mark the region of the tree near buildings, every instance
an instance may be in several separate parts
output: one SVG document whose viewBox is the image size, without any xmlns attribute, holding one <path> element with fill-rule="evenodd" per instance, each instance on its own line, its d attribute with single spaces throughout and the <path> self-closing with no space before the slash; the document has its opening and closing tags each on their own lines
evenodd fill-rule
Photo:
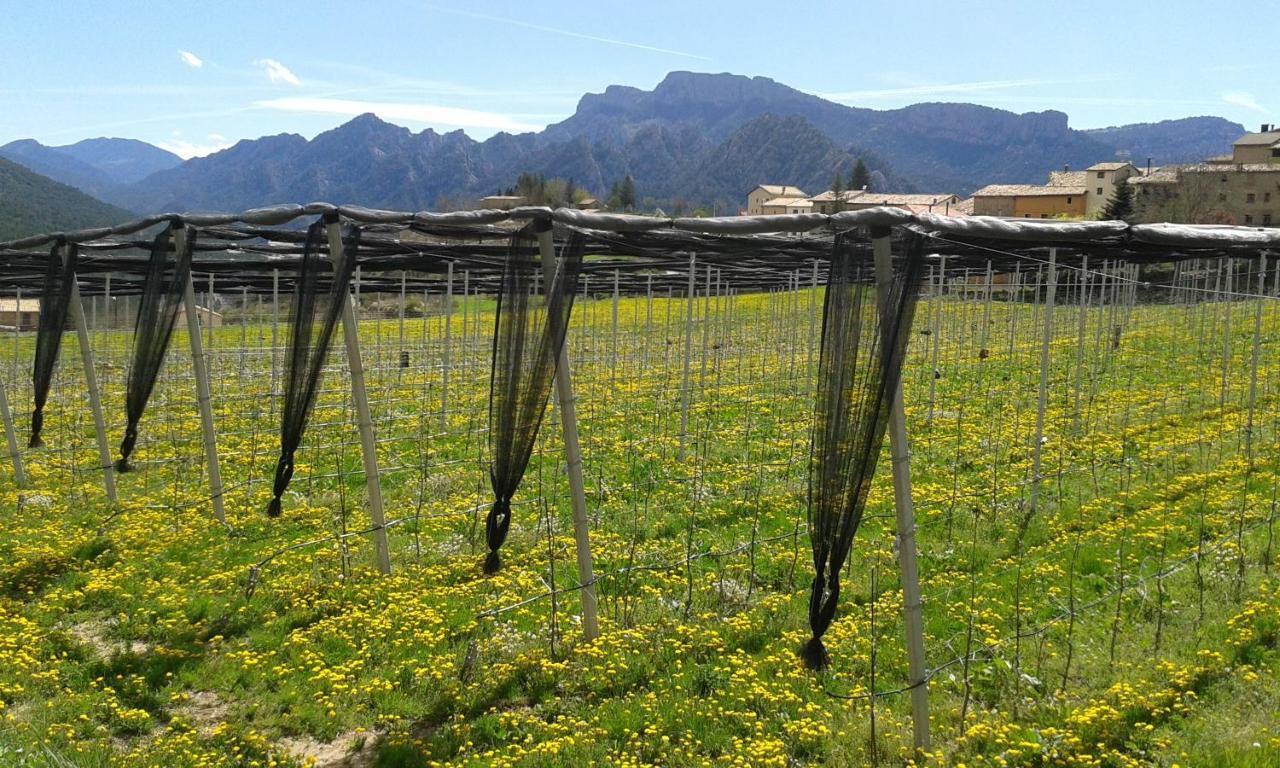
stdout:
<svg viewBox="0 0 1280 768">
<path fill-rule="evenodd" d="M 851 172 L 849 183 L 849 189 L 855 191 L 860 190 L 871 191 L 872 182 L 870 172 L 862 158 L 858 157 L 854 167 Z"/>
<path fill-rule="evenodd" d="M 1127 178 L 1122 178 L 1117 183 L 1113 193 L 1105 205 L 1101 213 L 1101 218 L 1105 220 L 1120 221 L 1130 221 L 1134 218 L 1135 210 L 1134 190 L 1129 184 Z"/>
</svg>

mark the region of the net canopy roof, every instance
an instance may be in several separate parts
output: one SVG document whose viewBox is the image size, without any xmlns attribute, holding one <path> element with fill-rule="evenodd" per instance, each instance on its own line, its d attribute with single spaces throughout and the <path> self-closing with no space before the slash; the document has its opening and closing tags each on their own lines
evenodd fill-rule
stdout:
<svg viewBox="0 0 1280 768">
<path fill-rule="evenodd" d="M 0 243 L 0 292 L 35 291 L 43 281 L 51 243 L 79 244 L 77 272 L 86 294 L 99 293 L 109 272 L 116 295 L 139 292 L 152 236 L 163 225 L 182 223 L 199 229 L 191 271 L 218 276 L 221 287 L 263 292 L 272 289 L 273 275 L 288 280 L 305 251 L 305 225 L 319 216 L 334 215 L 363 230 L 358 253 L 353 254 L 368 290 L 399 290 L 401 270 L 413 275 L 409 285 L 416 291 L 441 292 L 447 266 L 468 271 L 477 292 L 497 293 L 509 236 L 530 220 L 552 221 L 561 241 L 574 231 L 585 237 L 588 258 L 582 267 L 585 289 L 611 290 L 615 274 L 622 293 L 680 287 L 690 253 L 719 271 L 722 281 L 738 290 L 760 290 L 789 285 L 796 271 L 817 269 L 825 276 L 834 236 L 848 232 L 858 257 L 870 260 L 868 228 L 893 228 L 896 236 L 923 234 L 931 258 L 957 273 L 967 269 L 1015 270 L 1018 261 L 1041 258 L 1056 247 L 1058 265 L 1070 267 L 1089 260 L 1113 259 L 1136 263 L 1166 263 L 1213 256 L 1256 257 L 1265 250 L 1280 250 L 1280 229 L 1178 224 L 1130 224 L 1112 221 L 1059 221 L 915 214 L 889 207 L 837 213 L 715 218 L 669 218 L 536 207 L 444 213 L 391 211 L 316 203 L 255 209 L 236 214 L 212 213 L 157 214 L 113 227 L 41 235 Z"/>
</svg>

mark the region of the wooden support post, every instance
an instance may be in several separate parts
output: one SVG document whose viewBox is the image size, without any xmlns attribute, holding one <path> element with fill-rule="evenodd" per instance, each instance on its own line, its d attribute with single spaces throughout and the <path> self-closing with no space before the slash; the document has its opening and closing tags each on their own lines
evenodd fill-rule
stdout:
<svg viewBox="0 0 1280 768">
<path fill-rule="evenodd" d="M 8 450 L 13 464 L 16 486 L 23 487 L 26 483 L 26 478 L 11 412 L 9 407 L 6 390 L 3 380 L 0 378 L 0 416 L 3 420 Z M 19 323 L 20 310 L 15 315 L 15 326 Z"/>
<path fill-rule="evenodd" d="M 356 299 L 349 294 L 342 297 L 342 321 L 351 382 L 353 403 L 355 407 L 372 524 L 375 553 L 379 570 L 384 576 L 391 573 L 390 555 L 380 488 L 380 478 L 376 454 L 376 443 L 367 395 L 360 351 L 356 315 Z M 335 214 L 327 223 L 329 254 L 336 273 L 346 258 L 338 219 Z"/>
<path fill-rule="evenodd" d="M 209 375 L 202 345 L 201 329 L 196 302 L 193 276 L 189 272 L 184 291 L 184 308 L 197 392 L 197 397 L 210 490 L 214 513 L 219 522 L 225 524 L 225 509 L 216 440 L 216 434 L 211 405 L 211 393 Z M 175 229 L 173 240 L 176 254 L 184 250 L 189 230 L 183 227 Z"/>
<path fill-rule="evenodd" d="M 678 452 L 678 459 L 683 462 L 686 452 L 686 447 L 690 390 L 690 366 L 693 322 L 694 322 L 696 279 L 696 254 L 690 252 L 688 276 L 688 286 L 686 298 L 687 310 L 681 392 L 681 423 Z"/>
<path fill-rule="evenodd" d="M 272 404 L 271 411 L 274 412 L 274 404 L 277 395 L 278 339 L 279 311 L 279 269 L 272 269 L 272 314 L 271 337 L 271 396 Z"/>
<path fill-rule="evenodd" d="M 922 602 L 919 584 L 914 514 L 909 463 L 910 459 L 901 382 L 900 379 L 893 394 L 888 426 L 891 448 L 893 481 L 907 645 L 913 726 L 913 744 L 918 751 L 927 751 L 930 746 L 930 728 L 928 710 L 928 676 L 923 638 Z M 872 244 L 882 322 L 892 309 L 886 301 L 893 278 L 891 254 L 891 232 L 888 227 L 872 229 Z"/>
<path fill-rule="evenodd" d="M 444 323 L 443 336 L 443 353 L 441 387 L 440 427 L 441 434 L 447 432 L 448 396 L 451 361 L 452 331 L 454 264 L 451 260 L 447 265 Z"/>
<path fill-rule="evenodd" d="M 1082 379 L 1085 355 L 1085 340 L 1090 287 L 1089 283 L 1088 254 L 1084 254 L 1079 279 L 1078 303 L 1079 307 L 1078 321 L 1077 356 L 1074 374 L 1074 391 L 1073 428 L 1078 428 L 1080 419 Z"/>
<path fill-rule="evenodd" d="M 20 349 L 20 308 L 19 310 L 19 315 L 15 320 L 13 327 L 13 340 L 14 344 L 13 349 L 14 352 L 13 359 L 15 366 L 21 358 Z M 20 286 L 16 288 L 16 304 L 19 308 L 22 306 L 22 290 Z"/>
<path fill-rule="evenodd" d="M 206 346 L 211 355 L 214 348 L 213 330 L 214 326 L 213 320 L 214 304 L 215 278 L 213 273 L 209 272 L 207 276 L 208 287 L 206 298 L 206 307 L 209 321 L 206 326 Z"/>
<path fill-rule="evenodd" d="M 559 349 L 554 385 L 566 454 L 566 469 L 570 490 L 570 496 L 582 606 L 582 620 L 584 639 L 591 641 L 599 636 L 597 596 L 589 538 L 589 522 L 586 510 L 585 488 L 569 357 L 567 353 L 568 342 L 566 328 L 566 341 Z M 551 291 L 556 270 L 553 231 L 548 221 L 548 226 L 537 234 L 542 263 L 544 291 Z"/>
<path fill-rule="evenodd" d="M 1055 297 L 1057 283 L 1056 274 L 1056 248 L 1050 248 L 1048 266 L 1048 285 L 1045 303 L 1043 332 L 1041 349 L 1036 426 L 1033 447 L 1032 473 L 1028 516 L 1034 515 L 1037 510 L 1041 480 L 1042 448 L 1045 416 L 1048 392 L 1048 373 L 1050 353 L 1053 331 L 1053 320 Z"/>
<path fill-rule="evenodd" d="M 1253 441 L 1257 392 L 1258 370 L 1262 329 L 1263 306 L 1265 302 L 1265 283 L 1268 258 L 1268 253 L 1264 250 L 1260 256 L 1259 275 L 1257 287 L 1258 296 L 1253 299 L 1255 306 L 1254 326 L 1251 353 L 1250 380 L 1248 391 L 1246 433 L 1245 431 L 1246 449 L 1249 472 L 1253 469 Z"/>
<path fill-rule="evenodd" d="M 107 497 L 113 503 L 118 502 L 113 468 L 94 365 L 92 350 L 77 277 L 72 274 L 70 305 L 70 310 L 77 332 L 92 415 L 96 433 L 101 470 L 103 474 L 103 482 Z M 67 252 L 63 250 L 63 258 L 67 259 Z"/>
<path fill-rule="evenodd" d="M 398 310 L 398 327 L 397 370 L 402 370 L 407 367 L 405 344 L 405 312 L 407 281 L 407 273 L 404 269 L 400 272 L 400 290 Z"/>
</svg>

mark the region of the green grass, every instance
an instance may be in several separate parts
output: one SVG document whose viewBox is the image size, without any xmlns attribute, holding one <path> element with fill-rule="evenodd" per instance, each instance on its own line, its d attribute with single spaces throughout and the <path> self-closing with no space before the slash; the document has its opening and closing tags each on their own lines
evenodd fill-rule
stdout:
<svg viewBox="0 0 1280 768">
<path fill-rule="evenodd" d="M 904 763 L 911 755 L 907 696 L 879 697 L 873 740 L 867 698 L 874 656 L 878 692 L 907 684 L 888 462 L 882 461 L 844 583 L 839 617 L 826 637 L 834 666 L 820 677 L 800 665 L 811 564 L 803 523 L 813 370 L 810 336 L 822 298 L 803 294 L 719 302 L 692 330 L 689 425 L 680 459 L 685 303 L 624 299 L 615 333 L 609 300 L 579 303 L 570 340 L 604 637 L 584 644 L 558 417 L 549 413 L 520 493 L 500 575 L 482 578 L 491 303 L 454 309 L 446 424 L 441 425 L 443 318 L 409 319 L 403 332 L 412 367 L 399 370 L 400 328 L 395 319 L 361 324 L 388 518 L 406 521 L 390 530 L 394 576 L 377 576 L 367 536 L 334 537 L 365 528 L 364 478 L 339 345 L 280 520 L 265 519 L 280 413 L 270 394 L 270 323 L 219 328 L 213 346 L 214 397 L 230 530 L 211 518 L 185 335 L 178 333 L 143 426 L 134 473 L 118 477 L 122 503 L 105 504 L 75 344 L 65 344 L 42 450 L 26 454 L 32 484 L 20 491 L 5 474 L 0 561 L 0 758 L 21 765 L 266 765 L 298 759 L 286 746 L 335 740 L 380 765 L 856 765 Z M 1039 506 L 1029 508 L 1042 307 L 950 299 L 921 303 L 914 336 L 904 380 L 921 569 L 935 754 L 922 762 L 1006 765 L 1263 765 L 1275 758 L 1276 591 L 1265 559 L 1275 507 L 1280 313 L 1267 304 L 1250 463 L 1244 444 L 1254 304 L 1233 304 L 1225 396 L 1222 381 L 1226 304 L 1092 308 L 1085 317 L 1083 357 L 1077 307 L 1060 307 L 1055 321 Z M 99 330 L 93 338 L 113 442 L 122 434 L 127 332 Z M 6 382 L 15 409 L 25 414 L 32 339 L 19 337 Z"/>
</svg>

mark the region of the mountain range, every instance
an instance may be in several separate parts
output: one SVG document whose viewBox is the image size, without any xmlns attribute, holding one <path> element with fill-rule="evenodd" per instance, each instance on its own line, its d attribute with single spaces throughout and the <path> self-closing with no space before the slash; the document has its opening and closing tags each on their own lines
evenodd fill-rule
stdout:
<svg viewBox="0 0 1280 768">
<path fill-rule="evenodd" d="M 0 242 L 35 234 L 112 225 L 133 218 L 133 214 L 95 199 L 81 191 L 34 172 L 16 163 L 0 157 Z"/>
<path fill-rule="evenodd" d="M 1070 129 L 1066 113 L 1049 111 L 1020 114 L 972 104 L 926 103 L 888 111 L 845 106 L 761 77 L 672 72 L 651 91 L 620 85 L 583 96 L 572 116 L 537 133 L 499 134 L 480 142 L 459 131 L 440 133 L 430 129 L 415 133 L 366 113 L 309 140 L 292 133 L 242 141 L 222 152 L 185 161 L 142 142 L 100 138 L 65 147 L 46 147 L 28 139 L 0 147 L 0 155 L 124 208 L 139 212 L 166 210 L 238 210 L 268 204 L 317 200 L 413 210 L 465 205 L 511 185 L 522 171 L 569 179 L 600 198 L 613 183 L 631 174 L 641 200 L 677 210 L 705 204 L 722 213 L 737 211 L 749 190 L 761 183 L 788 183 L 814 193 L 827 188 L 836 172 L 846 177 L 859 157 L 870 167 L 878 191 L 969 193 L 987 183 L 1043 183 L 1049 170 L 1125 158 L 1139 165 L 1185 162 L 1225 152 L 1246 129 L 1220 117 L 1197 117 L 1095 130 Z"/>
</svg>

